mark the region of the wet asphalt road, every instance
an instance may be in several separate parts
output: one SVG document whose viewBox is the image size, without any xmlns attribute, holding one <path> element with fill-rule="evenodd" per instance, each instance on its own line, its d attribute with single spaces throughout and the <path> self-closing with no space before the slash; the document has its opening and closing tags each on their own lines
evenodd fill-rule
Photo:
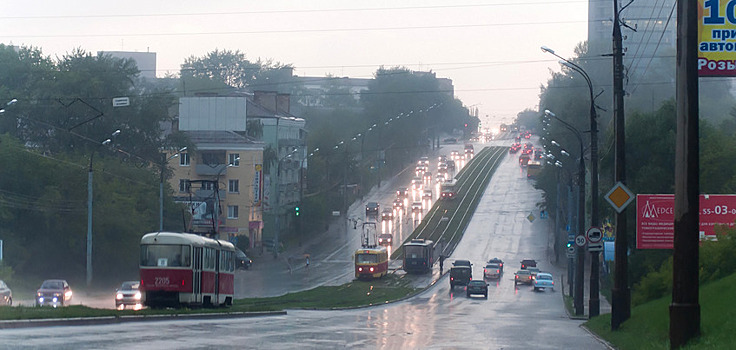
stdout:
<svg viewBox="0 0 736 350">
<path fill-rule="evenodd" d="M 560 290 L 535 292 L 528 286 L 514 286 L 513 273 L 523 258 L 536 258 L 541 269 L 553 272 L 558 286 L 561 271 L 549 264 L 547 257 L 547 232 L 550 224 L 545 220 L 527 221 L 528 214 L 534 213 L 541 196 L 526 179 L 514 155 L 504 159 L 490 183 L 461 242 L 450 259 L 470 259 L 474 264 L 474 277 L 482 276 L 484 261 L 497 256 L 506 262 L 504 275 L 497 281 L 490 281 L 488 298 L 467 298 L 461 286 L 451 291 L 446 275 L 421 294 L 405 301 L 371 308 L 331 311 L 290 310 L 285 316 L 232 319 L 145 322 L 95 326 L 57 327 L 0 330 L 0 344 L 5 348 L 99 349 L 104 348 L 148 349 L 229 348 L 287 349 L 322 348 L 371 348 L 407 349 L 447 348 L 486 349 L 599 349 L 606 348 L 579 326 L 582 321 L 571 320 L 564 311 Z M 355 248 L 346 246 L 345 254 L 334 251 L 334 255 L 311 266 L 309 271 L 283 272 L 306 286 L 329 278 L 316 271 L 344 261 Z M 352 275 L 332 277 L 332 283 L 339 284 L 342 279 L 351 280 Z M 344 244 L 351 244 L 350 238 Z"/>
</svg>

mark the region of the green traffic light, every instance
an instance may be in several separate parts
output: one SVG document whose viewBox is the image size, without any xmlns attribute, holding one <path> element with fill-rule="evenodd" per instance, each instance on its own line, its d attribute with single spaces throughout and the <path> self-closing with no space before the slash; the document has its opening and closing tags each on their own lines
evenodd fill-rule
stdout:
<svg viewBox="0 0 736 350">
<path fill-rule="evenodd" d="M 299 207 L 295 207 L 295 215 L 298 216 L 300 215 L 300 211 L 299 213 L 300 208 Z"/>
</svg>

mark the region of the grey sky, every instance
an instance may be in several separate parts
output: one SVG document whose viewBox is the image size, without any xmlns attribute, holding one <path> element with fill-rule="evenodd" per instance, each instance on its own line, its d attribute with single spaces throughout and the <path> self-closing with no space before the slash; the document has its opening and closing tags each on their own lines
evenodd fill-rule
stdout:
<svg viewBox="0 0 736 350">
<path fill-rule="evenodd" d="M 186 57 L 203 55 L 217 48 L 243 51 L 248 59 L 267 58 L 294 65 L 296 75 L 323 76 L 330 73 L 336 76 L 369 77 L 380 66 L 402 65 L 414 70 L 431 70 L 454 81 L 456 95 L 468 106 L 479 107 L 482 122 L 492 125 L 510 121 L 524 108 L 535 108 L 538 101 L 539 87 L 549 76 L 549 69 L 559 70 L 558 60 L 538 49 L 543 45 L 553 48 L 564 57 L 572 56 L 575 45 L 587 39 L 587 0 L 573 0 L 405 1 L 272 1 L 148 1 L 130 0 L 118 2 L 90 1 L 28 1 L 6 0 L 0 18 L 0 43 L 39 47 L 46 55 L 59 56 L 77 47 L 89 51 L 149 51 L 157 53 L 157 72 L 160 77 L 168 71 L 176 72 Z"/>
</svg>

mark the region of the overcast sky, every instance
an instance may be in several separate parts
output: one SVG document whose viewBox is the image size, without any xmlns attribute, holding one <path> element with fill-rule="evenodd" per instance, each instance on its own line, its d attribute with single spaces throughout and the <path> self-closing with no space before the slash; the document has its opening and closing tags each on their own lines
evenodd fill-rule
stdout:
<svg viewBox="0 0 736 350">
<path fill-rule="evenodd" d="M 539 50 L 541 45 L 548 46 L 564 57 L 571 57 L 576 44 L 587 39 L 587 0 L 387 1 L 289 1 L 285 0 L 251 1 L 150 1 L 128 0 L 116 2 L 79 0 L 75 1 L 30 1 L 4 0 L 0 24 L 0 43 L 38 47 L 47 55 L 60 56 L 78 47 L 93 53 L 100 51 L 148 51 L 157 53 L 157 74 L 162 77 L 167 71 L 177 72 L 184 59 L 192 55 L 200 57 L 216 49 L 240 50 L 250 59 L 264 58 L 292 65 L 299 76 L 323 76 L 327 74 L 369 79 L 379 66 L 404 66 L 412 70 L 433 71 L 440 77 L 453 79 L 456 95 L 465 105 L 479 107 L 482 123 L 491 126 L 512 120 L 524 108 L 536 108 L 540 87 L 549 78 L 549 68 L 559 72 L 558 59 Z"/>
</svg>

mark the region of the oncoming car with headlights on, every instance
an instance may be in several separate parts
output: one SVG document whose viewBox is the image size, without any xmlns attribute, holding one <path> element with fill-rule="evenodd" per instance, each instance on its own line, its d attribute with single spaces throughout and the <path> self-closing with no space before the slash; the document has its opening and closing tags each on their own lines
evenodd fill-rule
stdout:
<svg viewBox="0 0 736 350">
<path fill-rule="evenodd" d="M 126 308 L 126 306 L 132 307 L 137 310 L 142 309 L 142 296 L 140 290 L 140 281 L 127 281 L 123 282 L 119 289 L 116 290 L 115 297 L 115 302 L 117 310 L 122 310 Z"/>
<path fill-rule="evenodd" d="M 35 302 L 36 306 L 43 306 L 47 305 L 55 307 L 60 306 L 64 306 L 71 302 L 73 293 L 69 285 L 66 280 L 54 279 L 49 280 L 45 280 L 37 291 Z"/>
</svg>

